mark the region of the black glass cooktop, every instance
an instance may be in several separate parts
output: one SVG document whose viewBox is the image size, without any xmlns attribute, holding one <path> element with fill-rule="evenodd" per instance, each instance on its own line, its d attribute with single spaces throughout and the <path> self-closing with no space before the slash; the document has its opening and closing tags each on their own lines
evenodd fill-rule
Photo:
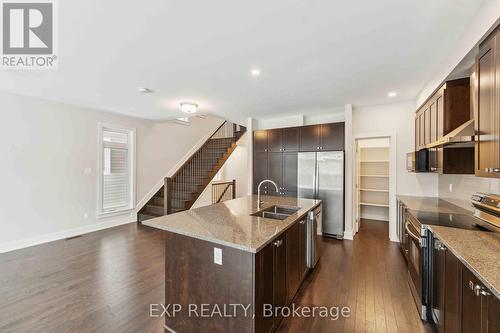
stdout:
<svg viewBox="0 0 500 333">
<path fill-rule="evenodd" d="M 478 230 L 486 230 L 480 225 L 484 224 L 482 221 L 470 215 L 465 214 L 449 213 L 426 212 L 424 211 L 409 210 L 410 214 L 418 220 L 421 224 L 426 225 L 435 225 L 447 227 L 451 227 L 463 229 Z"/>
</svg>

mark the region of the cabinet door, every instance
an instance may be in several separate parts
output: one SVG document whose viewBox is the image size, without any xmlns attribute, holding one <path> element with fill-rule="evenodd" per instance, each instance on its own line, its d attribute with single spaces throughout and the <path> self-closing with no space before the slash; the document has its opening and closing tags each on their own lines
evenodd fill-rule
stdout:
<svg viewBox="0 0 500 333">
<path fill-rule="evenodd" d="M 268 153 L 268 179 L 272 180 L 278 185 L 280 194 L 282 192 L 283 182 L 283 164 L 282 153 Z M 269 195 L 278 195 L 275 190 L 274 186 L 271 184 L 268 185 Z"/>
<path fill-rule="evenodd" d="M 282 130 L 280 129 L 273 129 L 267 131 L 268 139 L 268 147 L 267 147 L 269 152 L 281 152 L 282 150 Z"/>
<path fill-rule="evenodd" d="M 297 152 L 299 149 L 299 128 L 295 127 L 291 128 L 284 128 L 282 131 L 282 139 L 283 151 L 286 152 Z"/>
<path fill-rule="evenodd" d="M 500 301 L 496 296 L 492 295 L 491 295 L 487 297 L 488 316 L 487 314 L 487 332 L 500 332 Z"/>
<path fill-rule="evenodd" d="M 460 332 L 461 306 L 460 296 L 461 290 L 461 283 L 460 279 L 461 275 L 461 262 L 455 257 L 451 251 L 445 251 L 445 261 L 444 265 L 445 269 L 444 292 L 444 327 L 446 333 L 451 333 Z"/>
<path fill-rule="evenodd" d="M 274 245 L 271 243 L 264 248 L 255 255 L 255 284 L 260 287 L 255 289 L 255 332 L 266 332 L 264 333 L 272 332 L 274 327 L 274 321 L 273 316 L 264 315 L 264 306 L 270 304 L 272 305 L 274 301 Z"/>
<path fill-rule="evenodd" d="M 415 149 L 416 151 L 419 150 L 420 144 L 420 120 L 418 112 L 415 117 Z"/>
<path fill-rule="evenodd" d="M 320 145 L 321 125 L 311 125 L 309 126 L 304 126 L 300 128 L 300 151 L 315 151 L 319 150 Z"/>
<path fill-rule="evenodd" d="M 283 153 L 283 189 L 282 189 L 284 193 L 297 193 L 298 163 L 298 157 L 297 153 Z"/>
<path fill-rule="evenodd" d="M 480 284 L 478 279 L 465 267 L 462 264 L 462 319 L 461 321 L 463 333 L 480 333 L 482 326 L 481 316 L 482 302 L 482 298 L 475 293 L 475 287 Z"/>
<path fill-rule="evenodd" d="M 431 122 L 430 107 L 427 107 L 424 112 L 424 145 L 426 145 L 430 143 L 431 141 Z"/>
<path fill-rule="evenodd" d="M 282 307 L 286 305 L 288 300 L 287 285 L 287 272 L 286 261 L 287 253 L 286 249 L 287 247 L 286 243 L 287 243 L 286 235 L 282 235 L 272 243 L 274 246 L 274 272 L 273 303 L 274 307 Z M 276 318 L 276 321 L 279 323 L 280 318 Z M 278 323 L 275 323 L 276 328 Z"/>
<path fill-rule="evenodd" d="M 308 271 L 307 260 L 307 219 L 305 218 L 299 222 L 299 271 L 300 283 L 302 282 L 306 275 Z"/>
<path fill-rule="evenodd" d="M 437 137 L 438 139 L 444 135 L 444 112 L 443 95 L 440 93 L 437 97 L 435 102 L 437 121 Z"/>
<path fill-rule="evenodd" d="M 500 84 L 496 81 L 495 74 L 495 61 L 499 62 L 495 53 L 495 46 L 498 42 L 496 36 L 486 43 L 482 48 L 478 57 L 476 73 L 478 73 L 477 83 L 478 95 L 478 103 L 475 117 L 476 135 L 475 162 L 475 175 L 485 177 L 493 177 L 500 178 L 500 124 L 500 108 L 496 105 L 499 93 L 498 89 Z"/>
<path fill-rule="evenodd" d="M 263 180 L 268 179 L 268 153 L 264 152 L 254 152 L 253 169 L 253 177 L 254 181 L 253 186 L 253 191 L 256 195 L 257 191 L 258 184 Z M 261 192 L 267 195 L 267 183 L 262 185 Z"/>
<path fill-rule="evenodd" d="M 438 139 L 437 134 L 437 112 L 436 101 L 433 101 L 430 105 L 429 109 L 430 121 L 430 141 L 431 143 L 437 140 Z"/>
<path fill-rule="evenodd" d="M 321 125 L 321 137 L 320 150 L 344 150 L 344 123 L 332 123 L 330 124 L 325 124 Z"/>
<path fill-rule="evenodd" d="M 253 148 L 254 152 L 267 152 L 268 148 L 268 134 L 267 130 L 260 130 L 258 131 L 254 131 L 253 136 Z"/>
<path fill-rule="evenodd" d="M 299 287 L 300 283 L 301 273 L 299 269 L 300 249 L 300 223 L 297 222 L 291 227 L 287 230 L 286 234 L 287 260 L 287 275 L 288 293 L 287 304 L 291 302 L 295 295 Z"/>
</svg>

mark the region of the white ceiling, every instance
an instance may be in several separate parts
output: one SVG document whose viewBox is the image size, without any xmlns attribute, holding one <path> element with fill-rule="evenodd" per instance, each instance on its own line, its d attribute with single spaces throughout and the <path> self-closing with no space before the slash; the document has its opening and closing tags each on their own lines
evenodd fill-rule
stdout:
<svg viewBox="0 0 500 333">
<path fill-rule="evenodd" d="M 59 69 L 46 71 L 0 71 L 0 89 L 7 91 L 153 119 L 165 119 L 180 116 L 179 101 L 192 100 L 198 103 L 200 112 L 213 113 L 231 119 L 241 119 L 251 116 L 259 118 L 284 113 L 304 112 L 325 109 L 345 104 L 366 105 L 413 99 L 442 63 L 451 47 L 455 44 L 485 1 L 477 0 L 423 0 L 417 1 L 383 0 L 371 1 L 293 0 L 253 1 L 217 0 L 213 1 L 171 0 L 126 1 L 119 0 L 58 1 L 59 35 Z M 257 80 L 248 73 L 254 67 L 260 67 L 262 74 Z M 145 95 L 137 92 L 139 85 L 154 90 L 154 94 Z M 390 99 L 386 93 L 398 90 L 397 97 Z"/>
</svg>

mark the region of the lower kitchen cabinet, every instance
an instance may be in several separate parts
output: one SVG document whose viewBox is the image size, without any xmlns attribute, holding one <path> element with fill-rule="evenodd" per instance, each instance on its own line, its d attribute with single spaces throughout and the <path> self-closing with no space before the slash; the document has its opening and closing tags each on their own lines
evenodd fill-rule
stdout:
<svg viewBox="0 0 500 333">
<path fill-rule="evenodd" d="M 488 290 L 476 276 L 466 267 L 460 261 L 450 250 L 445 247 L 438 238 L 433 237 L 432 254 L 431 299 L 431 316 L 439 332 L 454 333 L 460 332 L 465 333 L 483 333 L 500 332 L 500 300 Z"/>
<path fill-rule="evenodd" d="M 255 332 L 273 332 L 279 325 L 282 318 L 279 316 L 274 317 L 264 316 L 264 305 L 268 306 L 272 305 L 273 309 L 286 306 L 291 303 L 297 292 L 308 271 L 306 256 L 307 252 L 307 219 L 305 218 L 297 222 L 284 233 L 275 239 L 263 249 L 257 253 L 255 258 L 256 280 L 256 285 L 262 286 L 255 291 L 256 316 L 255 325 Z"/>
</svg>

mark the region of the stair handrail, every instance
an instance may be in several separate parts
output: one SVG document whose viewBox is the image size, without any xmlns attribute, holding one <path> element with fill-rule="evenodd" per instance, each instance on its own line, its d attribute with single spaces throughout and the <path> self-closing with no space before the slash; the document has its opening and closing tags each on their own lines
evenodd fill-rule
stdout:
<svg viewBox="0 0 500 333">
<path fill-rule="evenodd" d="M 234 179 L 230 181 L 223 181 L 213 182 L 212 185 L 212 203 L 220 203 L 222 199 L 230 188 L 231 188 L 232 192 L 232 196 L 231 194 L 232 199 L 235 199 L 236 195 L 236 180 Z M 222 185 L 226 185 L 222 191 L 218 191 L 221 194 L 217 195 L 217 190 L 218 189 L 215 188 Z"/>
</svg>

